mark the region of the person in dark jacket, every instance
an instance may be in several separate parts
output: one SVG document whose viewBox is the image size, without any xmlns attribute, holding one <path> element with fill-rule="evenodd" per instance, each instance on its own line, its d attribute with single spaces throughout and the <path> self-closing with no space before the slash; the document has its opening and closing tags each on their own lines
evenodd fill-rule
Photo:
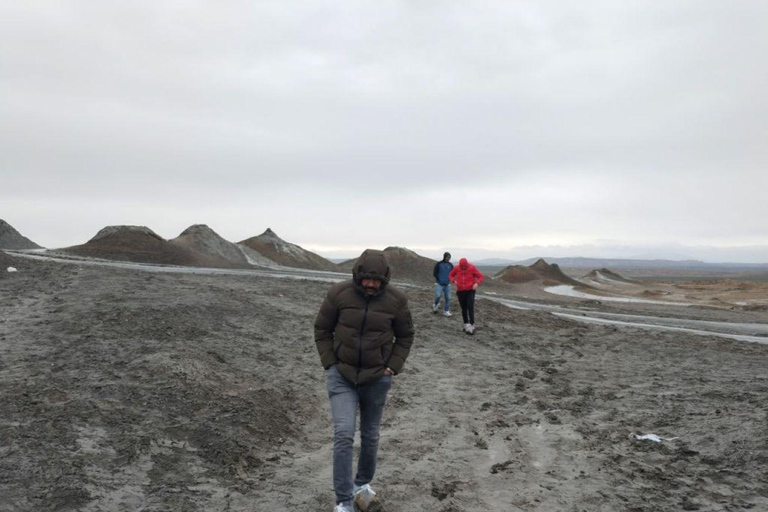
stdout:
<svg viewBox="0 0 768 512">
<path fill-rule="evenodd" d="M 437 262 L 434 267 L 433 274 L 436 282 L 435 289 L 435 296 L 433 306 L 433 312 L 437 314 L 441 297 L 444 297 L 444 306 L 443 315 L 447 317 L 452 316 L 450 310 L 450 297 L 451 293 L 449 276 L 454 267 L 452 263 L 450 263 L 451 255 L 449 252 L 445 252 L 442 260 Z"/>
<path fill-rule="evenodd" d="M 414 338 L 414 329 L 406 296 L 389 284 L 390 268 L 382 251 L 366 249 L 353 266 L 353 279 L 333 286 L 328 293 L 315 320 L 315 340 L 321 363 L 326 370 L 327 388 L 330 401 L 334 431 L 333 454 L 333 482 L 337 504 L 333 512 L 352 512 L 353 501 L 364 511 L 375 494 L 369 485 L 375 473 L 380 423 L 387 394 L 392 384 L 392 376 L 401 372 Z M 356 475 L 353 480 L 353 445 L 357 409 L 360 413 L 360 428 L 361 444 Z"/>
<path fill-rule="evenodd" d="M 455 283 L 458 297 L 462 312 L 462 316 L 464 324 L 464 332 L 471 335 L 475 333 L 475 321 L 474 310 L 475 294 L 478 287 L 483 281 L 484 277 L 482 273 L 472 264 L 465 258 L 461 258 L 458 266 L 451 271 L 449 276 L 451 282 Z"/>
</svg>

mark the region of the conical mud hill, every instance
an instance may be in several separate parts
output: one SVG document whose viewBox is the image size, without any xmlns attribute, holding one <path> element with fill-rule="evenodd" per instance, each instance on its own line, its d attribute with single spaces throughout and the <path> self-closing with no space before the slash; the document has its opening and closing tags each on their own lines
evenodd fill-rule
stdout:
<svg viewBox="0 0 768 512">
<path fill-rule="evenodd" d="M 384 249 L 384 254 L 391 268 L 392 276 L 398 279 L 404 279 L 419 282 L 434 282 L 433 271 L 436 261 L 420 255 L 413 251 L 403 247 L 392 246 Z"/>
<path fill-rule="evenodd" d="M 391 274 L 392 279 L 408 280 L 418 282 L 430 283 L 434 281 L 433 274 L 433 269 L 436 262 L 404 247 L 391 246 L 384 249 L 383 252 L 390 266 Z M 347 273 L 351 272 L 357 257 L 338 264 L 337 267 L 339 271 Z"/>
<path fill-rule="evenodd" d="M 497 274 L 494 278 L 509 283 L 523 283 L 535 281 L 540 281 L 546 286 L 561 284 L 567 284 L 577 286 L 584 286 L 584 284 L 564 274 L 557 264 L 548 264 L 544 259 L 539 259 L 532 266 L 514 265 L 510 265 Z"/>
<path fill-rule="evenodd" d="M 22 250 L 29 249 L 38 249 L 42 247 L 22 235 L 14 228 L 4 220 L 0 219 L 0 249 Z"/>
<path fill-rule="evenodd" d="M 226 240 L 205 224 L 195 224 L 186 229 L 177 238 L 170 240 L 170 244 L 196 253 L 201 260 L 209 260 L 214 266 L 223 267 L 246 268 L 250 267 L 247 257 L 239 246 Z"/>
<path fill-rule="evenodd" d="M 259 254 L 280 265 L 291 267 L 315 270 L 336 271 L 337 269 L 336 265 L 324 258 L 295 244 L 283 240 L 269 228 L 260 235 L 239 242 L 239 244 L 254 250 Z"/>
<path fill-rule="evenodd" d="M 606 268 L 592 270 L 580 279 L 590 282 L 603 283 L 608 283 L 615 282 L 629 284 L 637 284 L 637 282 L 624 277 L 617 273 Z"/>
<path fill-rule="evenodd" d="M 118 225 L 108 226 L 99 231 L 91 240 L 84 244 L 63 249 L 62 251 L 80 256 L 133 262 L 193 266 L 200 266 L 199 260 L 193 252 L 188 249 L 174 245 L 164 239 L 145 226 Z"/>
</svg>

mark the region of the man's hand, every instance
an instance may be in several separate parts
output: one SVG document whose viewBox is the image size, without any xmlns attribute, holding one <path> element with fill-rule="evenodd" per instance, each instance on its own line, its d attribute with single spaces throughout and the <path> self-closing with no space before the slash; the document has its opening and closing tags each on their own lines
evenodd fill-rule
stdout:
<svg viewBox="0 0 768 512">
<path fill-rule="evenodd" d="M 478 283 L 474 283 L 471 290 L 476 291 L 478 287 Z"/>
<path fill-rule="evenodd" d="M 394 375 L 394 373 L 389 367 L 385 368 L 384 374 L 385 376 L 389 376 Z"/>
</svg>

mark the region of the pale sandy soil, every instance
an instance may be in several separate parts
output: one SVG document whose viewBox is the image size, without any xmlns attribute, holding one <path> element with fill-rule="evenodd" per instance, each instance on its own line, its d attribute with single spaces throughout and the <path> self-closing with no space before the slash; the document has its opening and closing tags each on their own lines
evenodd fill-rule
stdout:
<svg viewBox="0 0 768 512">
<path fill-rule="evenodd" d="M 330 511 L 334 502 L 330 481 L 330 425 L 324 381 L 312 338 L 312 322 L 329 283 L 242 275 L 190 275 L 26 261 L 18 272 L 0 277 L 0 502 L 1 511 Z M 486 300 L 478 301 L 478 333 L 473 337 L 462 334 L 458 316 L 448 319 L 431 314 L 431 289 L 408 288 L 418 337 L 405 371 L 396 378 L 383 423 L 379 470 L 374 483 L 382 498 L 379 510 L 390 512 L 433 511 L 713 511 L 768 510 L 768 346 L 689 334 L 580 324 L 544 312 L 515 310 Z M 685 313 L 703 320 L 765 322 L 764 313 L 722 308 L 691 308 Z M 651 433 L 680 439 L 659 444 L 633 439 L 633 434 Z M 606 311 L 664 311 L 647 305 L 604 306 Z M 534 299 L 555 304 L 557 297 Z"/>
</svg>

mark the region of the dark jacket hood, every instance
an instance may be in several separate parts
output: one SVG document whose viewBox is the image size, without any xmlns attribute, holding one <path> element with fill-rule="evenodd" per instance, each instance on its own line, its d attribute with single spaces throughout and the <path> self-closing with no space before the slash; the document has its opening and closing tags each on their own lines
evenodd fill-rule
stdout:
<svg viewBox="0 0 768 512">
<path fill-rule="evenodd" d="M 380 280 L 383 288 L 389 282 L 390 278 L 390 268 L 383 251 L 371 249 L 366 249 L 354 264 L 352 272 L 354 281 L 356 285 L 360 286 L 363 279 L 367 278 Z"/>
</svg>

